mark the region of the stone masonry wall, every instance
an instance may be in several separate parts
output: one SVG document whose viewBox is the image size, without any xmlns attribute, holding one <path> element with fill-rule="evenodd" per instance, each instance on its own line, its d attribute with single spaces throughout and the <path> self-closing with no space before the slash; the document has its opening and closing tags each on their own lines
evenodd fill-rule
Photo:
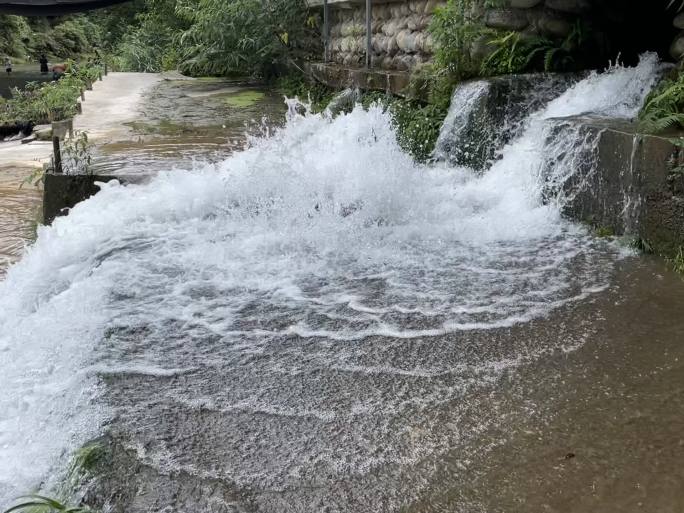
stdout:
<svg viewBox="0 0 684 513">
<path fill-rule="evenodd" d="M 386 70 L 405 71 L 412 70 L 431 60 L 434 48 L 434 41 L 428 29 L 436 8 L 445 4 L 445 0 L 389 0 L 386 4 L 374 0 L 372 11 L 372 64 L 374 68 Z M 571 32 L 576 21 L 580 19 L 591 22 L 598 11 L 612 20 L 612 25 L 619 27 L 622 4 L 613 0 L 501 0 L 498 7 L 483 8 L 484 1 L 476 9 L 482 17 L 483 23 L 488 28 L 558 39 L 564 38 Z M 332 62 L 350 68 L 361 67 L 365 62 L 365 3 L 337 3 L 331 1 L 330 54 Z M 671 56 L 677 60 L 684 58 L 684 13 L 676 16 L 673 12 L 673 25 L 681 32 L 675 38 L 670 49 Z M 487 53 L 486 35 L 472 49 L 473 55 L 481 57 Z M 653 0 L 654 4 L 646 1 L 641 9 L 659 9 L 665 12 L 665 6 Z"/>
<path fill-rule="evenodd" d="M 372 14 L 372 65 L 380 69 L 406 71 L 415 68 L 431 59 L 434 44 L 432 37 L 427 31 L 436 8 L 446 2 L 439 0 L 412 0 L 400 2 L 373 5 Z M 361 3 L 350 8 L 332 10 L 331 31 L 331 58 L 333 62 L 349 67 L 357 67 L 363 65 L 365 58 L 366 41 L 365 36 L 365 6 Z"/>
</svg>

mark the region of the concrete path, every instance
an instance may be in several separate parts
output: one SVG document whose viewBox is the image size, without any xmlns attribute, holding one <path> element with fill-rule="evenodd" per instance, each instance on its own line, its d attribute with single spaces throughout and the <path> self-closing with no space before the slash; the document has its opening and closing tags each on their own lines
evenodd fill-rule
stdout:
<svg viewBox="0 0 684 513">
<path fill-rule="evenodd" d="M 103 80 L 95 83 L 92 91 L 86 91 L 82 114 L 74 117 L 74 129 L 87 132 L 91 141 L 100 142 L 118 139 L 125 135 L 128 129 L 124 124 L 136 119 L 140 102 L 144 92 L 163 79 L 162 74 L 142 73 L 110 73 Z M 4 167 L 40 167 L 51 158 L 52 143 L 38 141 L 22 145 L 20 140 L 0 143 L 0 169 Z"/>
</svg>

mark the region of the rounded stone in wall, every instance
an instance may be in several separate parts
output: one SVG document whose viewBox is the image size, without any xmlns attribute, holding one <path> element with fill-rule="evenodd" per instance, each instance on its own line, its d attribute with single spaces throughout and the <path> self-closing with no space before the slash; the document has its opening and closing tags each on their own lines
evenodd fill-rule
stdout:
<svg viewBox="0 0 684 513">
<path fill-rule="evenodd" d="M 410 30 L 414 31 L 419 30 L 419 25 L 421 21 L 421 16 L 419 15 L 413 14 L 407 18 L 407 28 Z"/>
<path fill-rule="evenodd" d="M 426 1 L 424 0 L 411 0 L 409 3 L 409 7 L 412 13 L 423 13 Z"/>
<path fill-rule="evenodd" d="M 490 43 L 491 37 L 483 35 L 475 39 L 471 45 L 470 50 L 470 54 L 473 59 L 479 61 L 483 61 L 489 57 L 496 49 L 496 47 Z"/>
<path fill-rule="evenodd" d="M 684 56 L 684 32 L 681 32 L 675 39 L 670 48 L 670 53 L 673 58 L 677 60 L 681 60 Z"/>
<path fill-rule="evenodd" d="M 548 8 L 563 12 L 577 14 L 584 13 L 591 9 L 591 4 L 590 0 L 545 0 L 545 4 Z"/>
<path fill-rule="evenodd" d="M 445 2 L 442 0 L 428 0 L 425 4 L 424 10 L 423 13 L 426 14 L 434 14 L 437 8 L 445 5 Z"/>
<path fill-rule="evenodd" d="M 393 58 L 392 63 L 392 68 L 401 71 L 408 71 L 411 65 L 411 60 L 406 58 L 408 57 L 404 55 L 398 55 Z"/>
<path fill-rule="evenodd" d="M 682 12 L 675 17 L 673 21 L 673 25 L 677 28 L 681 30 L 684 30 L 684 12 Z"/>
<path fill-rule="evenodd" d="M 485 25 L 488 27 L 498 29 L 515 31 L 525 29 L 529 24 L 528 16 L 524 10 L 508 8 L 504 8 L 502 9 L 491 9 L 486 12 L 485 19 Z"/>
<path fill-rule="evenodd" d="M 396 40 L 400 50 L 406 53 L 412 53 L 416 51 L 416 33 L 409 30 L 402 30 L 397 36 Z"/>
<path fill-rule="evenodd" d="M 537 22 L 538 31 L 544 35 L 552 37 L 564 38 L 570 34 L 572 30 L 572 23 L 568 20 L 564 18 L 547 14 L 541 16 Z"/>
</svg>

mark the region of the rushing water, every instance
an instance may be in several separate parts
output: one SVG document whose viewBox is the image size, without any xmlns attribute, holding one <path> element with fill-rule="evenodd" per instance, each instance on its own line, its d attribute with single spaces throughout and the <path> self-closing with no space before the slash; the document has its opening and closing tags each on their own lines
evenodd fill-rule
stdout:
<svg viewBox="0 0 684 513">
<path fill-rule="evenodd" d="M 418 166 L 398 147 L 387 116 L 377 107 L 336 117 L 290 114 L 287 126 L 215 165 L 196 165 L 191 171 L 163 173 L 145 185 L 123 187 L 112 184 L 48 228 L 40 228 L 38 240 L 0 286 L 0 505 L 55 473 L 71 450 L 106 427 L 146 466 L 147 485 L 122 469 L 119 487 L 153 490 L 132 501 L 128 511 L 184 510 L 249 511 L 392 511 L 424 500 L 427 494 L 461 481 L 468 464 L 499 446 L 512 415 L 498 403 L 503 376 L 515 376 L 544 359 L 566 355 L 596 336 L 602 309 L 585 306 L 611 297 L 622 251 L 561 218 L 558 203 L 545 201 L 545 177 L 539 173 L 550 150 L 543 146 L 551 118 L 587 113 L 633 118 L 655 80 L 658 59 L 648 55 L 636 69 L 615 68 L 587 78 L 529 117 L 521 136 L 504 148 L 501 159 L 485 174 L 445 165 Z M 477 511 L 476 498 L 457 493 L 441 499 L 455 511 Z"/>
</svg>

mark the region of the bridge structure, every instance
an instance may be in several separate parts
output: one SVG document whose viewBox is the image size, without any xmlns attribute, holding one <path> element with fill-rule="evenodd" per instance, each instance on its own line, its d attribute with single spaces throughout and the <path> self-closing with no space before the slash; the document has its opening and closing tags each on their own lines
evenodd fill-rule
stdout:
<svg viewBox="0 0 684 513">
<path fill-rule="evenodd" d="M 126 0 L 0 0 L 0 14 L 12 14 L 28 16 L 55 16 L 90 10 L 125 2 Z"/>
</svg>

